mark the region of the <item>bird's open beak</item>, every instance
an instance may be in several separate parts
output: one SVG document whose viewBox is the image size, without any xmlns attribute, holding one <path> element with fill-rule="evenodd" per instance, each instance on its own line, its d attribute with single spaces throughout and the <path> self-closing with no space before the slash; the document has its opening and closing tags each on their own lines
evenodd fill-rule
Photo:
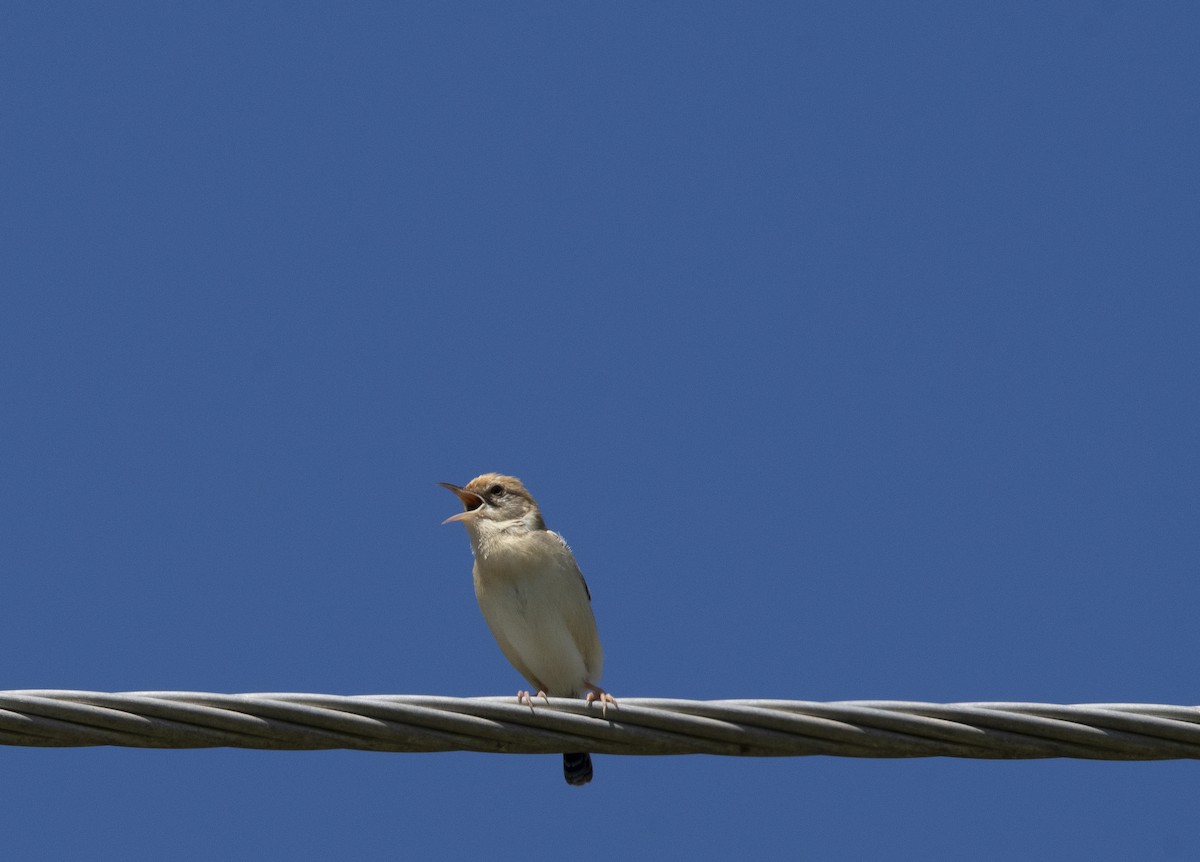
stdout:
<svg viewBox="0 0 1200 862">
<path fill-rule="evenodd" d="M 478 509 L 482 506 L 484 502 L 482 497 L 459 486 L 447 483 L 437 483 L 454 493 L 464 505 L 465 511 L 446 519 L 442 524 L 460 521 L 465 521 L 474 517 Z"/>
</svg>

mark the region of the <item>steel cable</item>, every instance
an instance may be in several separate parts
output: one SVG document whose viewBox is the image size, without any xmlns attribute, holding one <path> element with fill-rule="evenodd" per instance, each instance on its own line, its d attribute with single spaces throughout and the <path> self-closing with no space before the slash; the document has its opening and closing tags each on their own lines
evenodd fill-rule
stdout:
<svg viewBox="0 0 1200 862">
<path fill-rule="evenodd" d="M 781 700 L 699 701 L 626 697 L 604 714 L 598 705 L 558 698 L 520 706 L 514 697 L 459 698 L 417 695 L 346 696 L 297 693 L 227 694 L 196 692 L 140 692 L 118 693 L 59 690 L 0 691 L 0 744 L 51 747 L 101 745 L 158 748 L 230 747 L 280 750 L 351 749 L 400 752 L 467 751 L 515 753 L 548 753 L 570 751 L 632 755 L 703 754 L 742 756 L 958 757 L 1000 759 L 1064 757 L 1111 760 L 1200 759 L 1200 707 L 1146 704 L 932 703 L 893 701 L 816 702 Z"/>
</svg>

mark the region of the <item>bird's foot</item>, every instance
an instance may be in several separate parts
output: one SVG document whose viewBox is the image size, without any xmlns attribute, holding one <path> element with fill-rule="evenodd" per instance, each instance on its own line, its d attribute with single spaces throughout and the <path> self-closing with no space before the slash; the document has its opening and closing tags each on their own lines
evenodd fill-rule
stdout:
<svg viewBox="0 0 1200 862">
<path fill-rule="evenodd" d="M 607 705 L 612 704 L 615 708 L 619 708 L 619 704 L 612 695 L 597 686 L 590 684 L 584 684 L 589 690 L 586 699 L 588 707 L 595 701 L 600 701 L 602 712 L 602 717 L 606 717 Z"/>
<path fill-rule="evenodd" d="M 517 700 L 518 704 L 527 703 L 533 712 L 533 698 L 541 698 L 545 700 L 547 707 L 549 703 L 548 697 L 545 691 L 539 691 L 535 694 L 531 695 L 529 691 L 524 690 L 517 692 Z"/>
</svg>

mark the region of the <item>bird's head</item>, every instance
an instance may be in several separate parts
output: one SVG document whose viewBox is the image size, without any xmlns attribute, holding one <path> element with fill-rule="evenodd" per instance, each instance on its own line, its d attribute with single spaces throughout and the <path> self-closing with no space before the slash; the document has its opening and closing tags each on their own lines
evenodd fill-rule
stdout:
<svg viewBox="0 0 1200 862">
<path fill-rule="evenodd" d="M 495 473 L 486 473 L 470 481 L 467 485 L 462 487 L 447 483 L 438 483 L 454 493 L 464 505 L 464 511 L 447 519 L 443 523 L 461 521 L 471 531 L 490 527 L 504 529 L 519 522 L 531 530 L 545 528 L 537 504 L 519 479 Z"/>
</svg>

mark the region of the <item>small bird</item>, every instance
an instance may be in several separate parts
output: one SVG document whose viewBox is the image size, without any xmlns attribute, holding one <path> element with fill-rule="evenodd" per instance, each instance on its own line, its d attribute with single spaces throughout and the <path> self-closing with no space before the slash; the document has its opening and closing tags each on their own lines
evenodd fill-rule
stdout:
<svg viewBox="0 0 1200 862">
<path fill-rule="evenodd" d="M 533 706 L 533 697 L 575 697 L 587 692 L 588 705 L 599 699 L 603 710 L 617 702 L 598 685 L 603 665 L 603 654 L 590 601 L 590 592 L 569 547 L 560 535 L 547 529 L 536 502 L 518 478 L 487 472 L 462 487 L 439 482 L 458 497 L 466 509 L 442 523 L 462 522 L 467 529 L 475 560 L 473 575 L 475 593 L 483 615 L 506 658 L 534 688 L 535 693 L 518 692 L 518 701 Z M 563 758 L 564 777 L 569 785 L 586 785 L 594 775 L 589 753 L 564 753 Z"/>
</svg>

